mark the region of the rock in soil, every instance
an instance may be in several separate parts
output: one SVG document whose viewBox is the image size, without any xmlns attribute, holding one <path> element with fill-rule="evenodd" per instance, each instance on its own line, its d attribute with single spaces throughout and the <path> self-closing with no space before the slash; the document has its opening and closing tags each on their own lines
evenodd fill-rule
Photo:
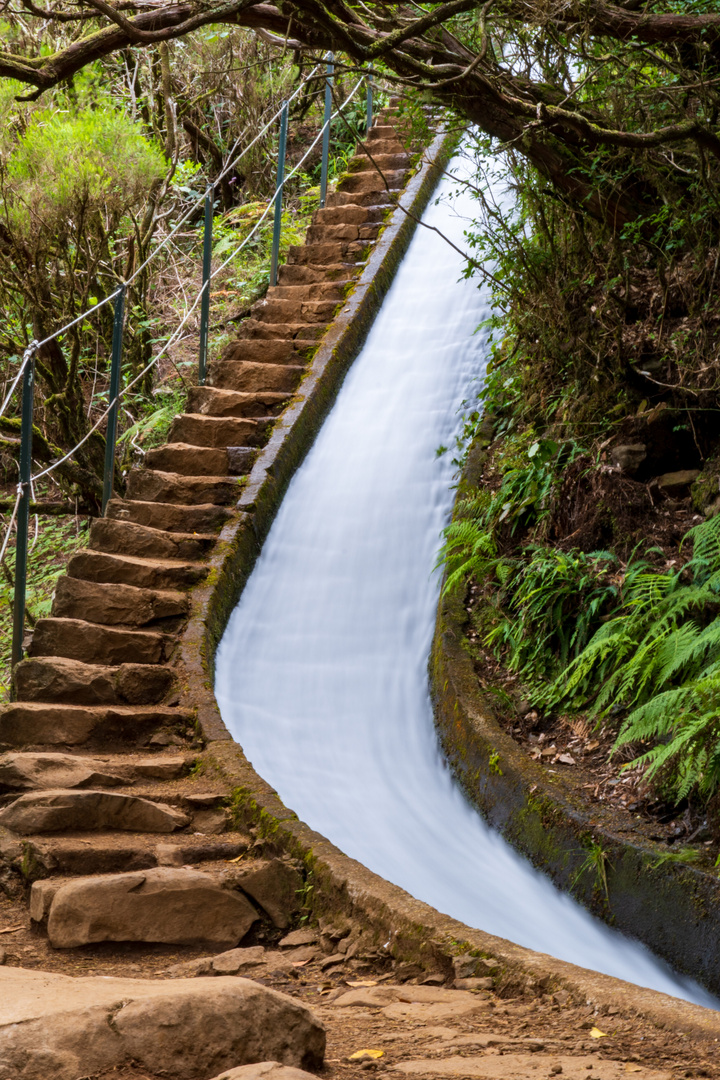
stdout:
<svg viewBox="0 0 720 1080">
<path fill-rule="evenodd" d="M 166 982 L 135 979 L 81 978 L 6 967 L 0 969 L 0 1080 L 73 1080 L 133 1063 L 152 1073 L 177 1080 L 198 1080 L 244 1064 L 270 1060 L 298 1068 L 315 1069 L 322 1067 L 325 1048 L 325 1029 L 308 1008 L 285 995 L 245 979 L 221 978 Z"/>
</svg>

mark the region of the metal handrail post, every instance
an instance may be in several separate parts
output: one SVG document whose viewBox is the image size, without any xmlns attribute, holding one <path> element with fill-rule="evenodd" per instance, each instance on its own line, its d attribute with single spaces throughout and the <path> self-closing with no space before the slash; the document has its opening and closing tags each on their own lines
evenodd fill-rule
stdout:
<svg viewBox="0 0 720 1080">
<path fill-rule="evenodd" d="M 270 286 L 277 285 L 277 279 L 282 218 L 282 207 L 288 121 L 288 104 L 286 101 L 281 114 L 278 153 L 277 178 L 273 225 L 273 232 L 270 277 Z"/>
<path fill-rule="evenodd" d="M 366 105 L 366 136 L 368 135 L 371 129 L 373 120 L 373 93 L 372 70 L 368 72 L 366 83 L 367 92 Z"/>
<path fill-rule="evenodd" d="M 107 506 L 112 496 L 114 479 L 117 420 L 119 408 L 118 396 L 120 387 L 122 352 L 122 342 L 126 285 L 121 285 L 115 300 L 114 309 L 111 368 L 109 392 L 110 407 L 108 412 L 102 505 L 102 515 L 105 515 Z"/>
<path fill-rule="evenodd" d="M 324 125 L 322 143 L 320 194 L 320 208 L 324 207 L 326 200 L 329 163 L 330 123 L 332 112 L 332 90 L 334 69 L 333 54 L 328 52 L 327 58 L 324 108 Z"/>
<path fill-rule="evenodd" d="M 212 248 L 213 211 L 214 205 L 214 190 L 211 186 L 206 193 L 205 202 L 203 245 L 202 283 L 203 290 L 201 299 L 199 360 L 198 383 L 203 386 L 206 380 L 209 323 L 210 284 Z"/>
<path fill-rule="evenodd" d="M 18 506 L 16 523 L 17 527 L 13 627 L 11 662 L 13 668 L 22 659 L 25 618 L 27 569 L 29 512 L 31 493 L 32 441 L 33 435 L 34 353 L 27 362 L 23 378 L 21 413 L 21 440 L 19 466 L 19 478 L 21 495 Z"/>
</svg>

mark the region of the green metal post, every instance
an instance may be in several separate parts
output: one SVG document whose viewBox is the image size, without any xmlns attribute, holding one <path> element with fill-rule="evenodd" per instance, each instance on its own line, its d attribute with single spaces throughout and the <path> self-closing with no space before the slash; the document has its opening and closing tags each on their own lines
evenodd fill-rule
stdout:
<svg viewBox="0 0 720 1080">
<path fill-rule="evenodd" d="M 333 54 L 328 52 L 327 60 L 324 108 L 324 126 L 322 142 L 321 174 L 320 189 L 320 207 L 324 207 L 326 200 L 329 162 L 330 128 L 330 120 L 332 112 L 332 91 L 334 67 Z"/>
<path fill-rule="evenodd" d="M 104 516 L 113 491 L 117 421 L 119 403 L 117 399 L 120 387 L 125 294 L 127 288 L 122 284 L 115 299 L 110 383 L 109 392 L 110 407 L 107 420 L 106 445 L 102 507 L 102 512 Z"/>
<path fill-rule="evenodd" d="M 214 192 L 212 187 L 206 192 L 205 203 L 204 233 L 203 242 L 203 291 L 201 299 L 200 326 L 199 367 L 198 380 L 200 385 L 204 385 L 206 379 L 209 318 L 210 286 Z"/>
<path fill-rule="evenodd" d="M 366 107 L 366 136 L 368 135 L 371 129 L 373 121 L 373 94 L 372 71 L 370 71 L 367 76 L 366 85 L 367 90 Z"/>
<path fill-rule="evenodd" d="M 285 102 L 281 113 L 278 152 L 277 179 L 274 213 L 270 276 L 270 285 L 273 286 L 277 284 L 282 208 L 288 121 L 288 103 Z"/>
<path fill-rule="evenodd" d="M 18 507 L 16 522 L 17 527 L 13 629 L 11 657 L 12 668 L 22 659 L 25 618 L 28 540 L 29 511 L 31 492 L 32 443 L 34 374 L 34 352 L 30 357 L 24 372 L 21 411 L 21 438 L 19 468 L 19 480 L 21 488 L 21 496 Z"/>
</svg>

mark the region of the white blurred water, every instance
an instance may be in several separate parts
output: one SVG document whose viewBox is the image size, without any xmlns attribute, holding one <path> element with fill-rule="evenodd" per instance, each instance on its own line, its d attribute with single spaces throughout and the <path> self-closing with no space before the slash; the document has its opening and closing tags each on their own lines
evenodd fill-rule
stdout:
<svg viewBox="0 0 720 1080">
<path fill-rule="evenodd" d="M 646 949 L 593 918 L 514 851 L 467 802 L 441 757 L 434 728 L 426 673 L 441 578 L 433 569 L 453 500 L 451 452 L 437 456 L 438 446 L 452 447 L 459 428 L 461 402 L 475 394 L 486 364 L 486 338 L 475 329 L 489 314 L 487 290 L 475 280 L 460 280 L 463 259 L 435 233 L 419 227 L 367 340 L 309 454 L 292 481 L 255 568 L 228 625 L 217 655 L 216 693 L 225 722 L 257 770 L 304 821 L 375 872 L 464 923 L 571 962 L 715 1008 L 718 1004 L 698 985 L 673 973 Z M 452 183 L 444 179 L 423 219 L 464 247 L 463 232 L 476 207 L 467 193 L 451 198 Z"/>
</svg>

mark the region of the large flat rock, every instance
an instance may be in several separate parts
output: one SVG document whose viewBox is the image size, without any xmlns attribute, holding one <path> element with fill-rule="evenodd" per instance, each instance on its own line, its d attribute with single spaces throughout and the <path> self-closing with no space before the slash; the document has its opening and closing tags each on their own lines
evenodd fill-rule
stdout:
<svg viewBox="0 0 720 1080">
<path fill-rule="evenodd" d="M 221 945 L 237 946 L 258 917 L 258 913 L 243 895 L 218 884 L 211 875 L 196 870 L 158 867 L 147 870 L 79 879 L 62 885 L 54 894 L 49 907 L 48 934 L 51 945 L 56 948 L 71 948 L 102 941 L 128 941 L 179 944 L 206 942 Z"/>
<path fill-rule="evenodd" d="M 85 831 L 89 830 L 110 829 L 144 832 L 170 833 L 189 824 L 190 817 L 173 807 L 136 797 L 106 791 L 50 789 L 46 791 L 22 795 L 0 812 L 0 825 L 19 834 L 45 833 L 70 829 Z"/>
<path fill-rule="evenodd" d="M 316 1069 L 322 1066 L 325 1047 L 325 1029 L 307 1008 L 287 996 L 236 976 L 165 981 L 98 977 L 77 978 L 40 971 L 4 967 L 0 969 L 0 1080 L 73 1080 L 134 1062 L 149 1072 L 177 1080 L 206 1080 L 239 1066 L 272 1060 L 293 1068 Z M 267 1080 L 294 1080 L 289 1076 L 274 1074 Z"/>
<path fill-rule="evenodd" d="M 312 1074 L 290 1066 L 286 1066 L 274 1061 L 269 1061 L 255 1064 L 240 1066 L 224 1072 L 212 1080 L 317 1080 Z"/>
</svg>

